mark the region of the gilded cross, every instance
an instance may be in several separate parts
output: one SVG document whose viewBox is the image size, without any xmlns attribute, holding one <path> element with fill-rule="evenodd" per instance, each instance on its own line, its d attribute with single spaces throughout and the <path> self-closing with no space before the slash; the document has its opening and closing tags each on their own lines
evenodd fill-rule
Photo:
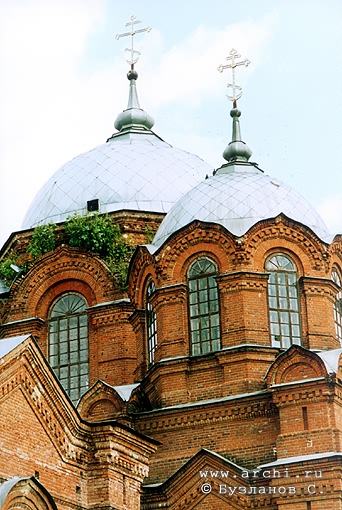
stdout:
<svg viewBox="0 0 342 510">
<path fill-rule="evenodd" d="M 146 32 L 150 32 L 152 27 L 148 27 L 140 29 L 135 29 L 135 25 L 142 22 L 139 20 L 137 20 L 135 16 L 131 16 L 130 21 L 125 24 L 125 26 L 130 26 L 131 30 L 128 32 L 117 34 L 116 37 L 117 40 L 122 37 L 131 36 L 131 48 L 127 48 L 124 50 L 130 52 L 130 59 L 126 61 L 131 65 L 131 69 L 134 69 L 134 65 L 138 60 L 138 59 L 141 54 L 140 52 L 134 49 L 134 36 L 139 33 Z"/>
<path fill-rule="evenodd" d="M 235 68 L 243 65 L 246 67 L 251 63 L 248 59 L 237 61 L 241 56 L 235 49 L 231 49 L 229 56 L 225 59 L 230 63 L 222 66 L 222 64 L 218 67 L 218 71 L 222 73 L 226 69 L 232 69 L 232 83 L 228 83 L 227 87 L 232 89 L 232 95 L 227 95 L 229 100 L 233 101 L 233 107 L 236 108 L 237 101 L 242 95 L 242 90 L 241 86 L 237 85 L 235 81 Z"/>
</svg>

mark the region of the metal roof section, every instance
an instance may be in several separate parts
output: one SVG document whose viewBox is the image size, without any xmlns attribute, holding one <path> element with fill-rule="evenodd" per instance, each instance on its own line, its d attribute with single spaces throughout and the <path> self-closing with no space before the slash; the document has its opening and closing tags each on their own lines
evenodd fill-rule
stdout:
<svg viewBox="0 0 342 510">
<path fill-rule="evenodd" d="M 284 458 L 280 458 L 276 461 L 265 464 L 259 465 L 258 468 L 261 469 L 292 463 L 300 463 L 305 462 L 322 459 L 325 460 L 329 458 L 336 457 L 342 457 L 342 452 L 323 452 L 325 453 L 320 453 L 298 456 L 288 457 Z"/>
<path fill-rule="evenodd" d="M 342 348 L 337 348 L 339 349 L 335 349 L 326 351 L 321 351 L 316 353 L 323 361 L 325 365 L 326 369 L 328 373 L 337 373 L 339 364 L 339 360 L 342 353 Z"/>
<path fill-rule="evenodd" d="M 108 143 L 99 146 L 90 151 L 78 156 L 61 167 L 46 183 L 37 194 L 26 215 L 22 227 L 24 229 L 32 228 L 39 224 L 64 222 L 73 213 L 84 214 L 87 210 L 87 201 L 97 198 L 99 202 L 99 209 L 101 213 L 129 210 L 166 213 L 182 195 L 203 179 L 205 175 L 212 172 L 212 167 L 199 157 L 171 146 L 153 134 L 137 133 L 128 133 L 123 136 L 110 139 Z"/>
<path fill-rule="evenodd" d="M 139 385 L 139 383 L 136 383 L 132 384 L 117 386 L 113 386 L 113 387 L 115 390 L 124 401 L 128 402 L 134 389 L 138 387 Z"/>
<path fill-rule="evenodd" d="M 167 240 L 170 235 L 195 220 L 220 224 L 236 236 L 242 236 L 255 224 L 261 220 L 277 217 L 280 213 L 309 227 L 324 241 L 331 242 L 331 237 L 323 221 L 313 207 L 300 194 L 281 182 L 250 167 L 242 167 L 237 164 L 230 167 L 230 173 L 218 173 L 202 182 L 181 198 L 165 217 L 160 226 L 152 243 L 159 247 Z"/>
<path fill-rule="evenodd" d="M 1 339 L 0 340 L 0 359 L 2 358 L 32 335 L 27 334 L 29 335 L 22 335 L 13 337 L 9 337 Z"/>
</svg>

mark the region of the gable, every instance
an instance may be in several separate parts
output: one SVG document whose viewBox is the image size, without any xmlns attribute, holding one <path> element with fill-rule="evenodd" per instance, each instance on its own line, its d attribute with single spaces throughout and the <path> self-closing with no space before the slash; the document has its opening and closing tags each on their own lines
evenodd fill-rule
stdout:
<svg viewBox="0 0 342 510">
<path fill-rule="evenodd" d="M 250 487 L 256 482 L 249 471 L 225 458 L 206 449 L 202 449 L 196 454 L 168 479 L 161 484 L 145 486 L 142 499 L 142 510 L 147 510 L 157 504 L 164 505 L 171 510 L 219 510 L 223 509 L 241 510 L 250 507 L 252 502 L 257 504 L 258 493 Z M 266 489 L 261 498 L 269 504 L 270 498 Z"/>
<path fill-rule="evenodd" d="M 30 406 L 19 385 L 0 399 L 0 429 L 3 431 L 0 436 L 0 470 L 1 476 L 5 477 L 18 475 L 23 476 L 29 473 L 39 472 L 44 465 L 44 473 L 50 470 L 54 471 L 60 460 L 60 456 L 47 431 Z"/>
<path fill-rule="evenodd" d="M 30 510 L 57 510 L 56 504 L 51 496 L 45 488 L 34 477 L 28 478 L 14 477 L 0 485 L 0 508 L 3 510 L 15 509 Z"/>
</svg>

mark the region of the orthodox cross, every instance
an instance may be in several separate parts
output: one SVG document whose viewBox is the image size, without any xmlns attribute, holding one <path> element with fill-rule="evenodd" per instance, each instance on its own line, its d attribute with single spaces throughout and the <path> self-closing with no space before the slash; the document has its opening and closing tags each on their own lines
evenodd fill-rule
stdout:
<svg viewBox="0 0 342 510">
<path fill-rule="evenodd" d="M 131 48 L 126 48 L 125 51 L 130 51 L 130 59 L 126 61 L 131 65 L 131 69 L 134 70 L 134 65 L 138 60 L 138 59 L 141 54 L 140 52 L 134 49 L 134 35 L 144 32 L 150 32 L 152 27 L 148 27 L 140 29 L 135 29 L 135 25 L 142 22 L 139 20 L 137 20 L 135 16 L 131 16 L 130 21 L 125 24 L 125 26 L 130 26 L 131 28 L 130 32 L 121 33 L 116 35 L 117 40 L 123 37 L 127 36 L 131 36 Z"/>
<path fill-rule="evenodd" d="M 242 95 L 242 90 L 241 86 L 237 85 L 235 81 L 235 68 L 238 66 L 244 65 L 246 68 L 251 62 L 247 59 L 239 61 L 235 61 L 242 56 L 234 49 L 231 49 L 229 56 L 225 59 L 231 63 L 224 65 L 221 64 L 218 68 L 218 71 L 222 73 L 226 69 L 232 69 L 232 83 L 228 83 L 227 87 L 232 89 L 232 95 L 227 95 L 228 99 L 233 102 L 233 107 L 236 109 L 237 101 Z"/>
</svg>

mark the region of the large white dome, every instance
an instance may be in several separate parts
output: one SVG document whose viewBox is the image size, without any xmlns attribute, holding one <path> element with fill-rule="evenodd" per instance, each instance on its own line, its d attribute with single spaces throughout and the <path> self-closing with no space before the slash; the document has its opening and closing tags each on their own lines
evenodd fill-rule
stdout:
<svg viewBox="0 0 342 510">
<path fill-rule="evenodd" d="M 98 199 L 100 213 L 124 210 L 150 211 L 166 213 L 179 198 L 212 171 L 212 167 L 197 156 L 173 147 L 159 138 L 151 129 L 154 120 L 140 108 L 136 92 L 137 72 L 129 72 L 130 88 L 130 95 L 127 109 L 116 118 L 115 127 L 119 130 L 106 143 L 74 158 L 59 169 L 46 183 L 37 194 L 24 219 L 23 228 L 31 228 L 37 225 L 52 222 L 61 222 L 74 213 L 84 214 L 87 210 L 87 201 Z"/>
<path fill-rule="evenodd" d="M 127 133 L 74 158 L 59 169 L 46 183 L 37 194 L 24 219 L 23 228 L 31 228 L 39 224 L 64 221 L 75 212 L 83 215 L 87 209 L 87 201 L 98 199 L 100 212 L 111 212 L 125 209 L 141 211 L 167 212 L 182 194 L 190 189 L 212 171 L 212 167 L 197 156 L 173 147 L 163 141 L 152 133 Z"/>
<path fill-rule="evenodd" d="M 154 246 L 159 247 L 175 232 L 195 220 L 219 224 L 237 236 L 242 236 L 255 224 L 261 220 L 275 217 L 281 213 L 311 228 L 322 240 L 330 242 L 331 238 L 323 221 L 315 210 L 300 194 L 281 182 L 263 173 L 256 164 L 248 162 L 251 152 L 245 143 L 241 141 L 238 117 L 241 113 L 237 110 L 232 110 L 233 124 L 233 139 L 223 153 L 228 162 L 216 171 L 215 175 L 204 180 L 183 196 L 171 209 L 162 222 L 153 241 Z"/>
</svg>

